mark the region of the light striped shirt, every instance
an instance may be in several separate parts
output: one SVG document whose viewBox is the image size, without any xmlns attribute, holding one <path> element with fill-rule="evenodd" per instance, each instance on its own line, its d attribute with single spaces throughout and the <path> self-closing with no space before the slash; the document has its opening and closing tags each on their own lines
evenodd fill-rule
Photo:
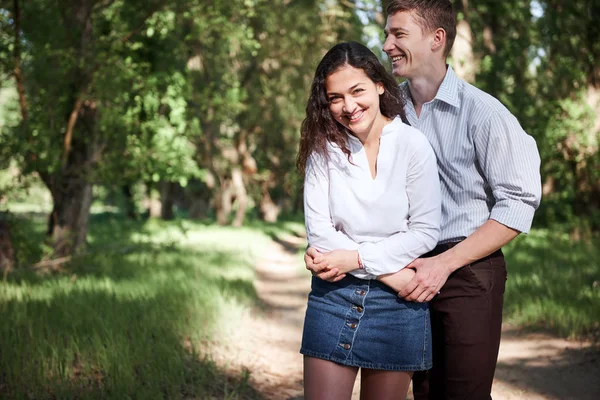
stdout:
<svg viewBox="0 0 600 400">
<path fill-rule="evenodd" d="M 406 101 L 405 109 L 409 123 L 425 134 L 436 153 L 441 186 L 442 212 L 440 243 L 458 241 L 467 237 L 488 220 L 492 219 L 521 232 L 529 232 L 535 211 L 541 200 L 540 158 L 534 138 L 526 134 L 515 117 L 495 98 L 458 78 L 449 65 L 446 75 L 434 99 L 424 104 L 418 117 L 410 96 L 408 81 L 399 85 Z"/>
</svg>

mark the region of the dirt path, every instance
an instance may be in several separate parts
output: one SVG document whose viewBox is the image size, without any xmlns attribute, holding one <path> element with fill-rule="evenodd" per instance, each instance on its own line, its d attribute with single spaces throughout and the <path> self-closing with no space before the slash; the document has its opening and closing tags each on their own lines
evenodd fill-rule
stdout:
<svg viewBox="0 0 600 400">
<path fill-rule="evenodd" d="M 305 243 L 303 238 L 287 237 L 277 242 L 273 242 L 257 265 L 256 290 L 264 306 L 264 311 L 241 316 L 234 328 L 225 331 L 211 353 L 213 357 L 220 365 L 236 374 L 246 369 L 250 371 L 252 383 L 268 399 L 302 400 L 302 357 L 298 352 L 300 344 L 307 293 L 310 288 L 310 275 L 299 268 L 295 251 Z M 600 399 L 600 355 L 588 343 L 568 341 L 541 334 L 524 334 L 507 326 L 503 329 L 503 336 L 492 396 L 496 400 L 549 400 L 562 399 L 593 400 Z M 356 383 L 353 399 L 357 399 L 360 382 Z"/>
</svg>

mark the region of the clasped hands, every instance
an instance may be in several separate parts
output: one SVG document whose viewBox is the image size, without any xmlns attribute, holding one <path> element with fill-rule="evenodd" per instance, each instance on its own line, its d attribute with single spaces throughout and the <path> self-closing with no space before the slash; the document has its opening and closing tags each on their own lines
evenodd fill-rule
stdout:
<svg viewBox="0 0 600 400">
<path fill-rule="evenodd" d="M 397 273 L 382 275 L 378 279 L 398 292 L 398 295 L 408 301 L 427 302 L 438 294 L 450 275 L 450 270 L 438 255 L 434 257 L 417 259 Z M 322 254 L 314 248 L 309 247 L 304 256 L 306 267 L 315 277 L 331 282 L 336 282 L 344 278 L 348 272 L 358 269 L 358 252 L 354 250 L 336 250 Z"/>
</svg>

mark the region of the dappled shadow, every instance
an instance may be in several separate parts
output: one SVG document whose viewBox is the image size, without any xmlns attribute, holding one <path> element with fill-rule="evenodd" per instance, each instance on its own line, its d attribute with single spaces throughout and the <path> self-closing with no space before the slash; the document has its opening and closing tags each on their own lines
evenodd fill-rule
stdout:
<svg viewBox="0 0 600 400">
<path fill-rule="evenodd" d="M 507 357 L 498 363 L 495 378 L 527 392 L 536 393 L 551 399 L 563 399 L 594 400 L 600 398 L 600 382 L 598 378 L 600 371 L 600 352 L 598 348 L 592 347 L 567 348 L 559 349 L 555 346 L 549 345 L 535 347 L 528 356 L 521 349 L 521 354 L 514 357 Z M 535 343 L 535 339 L 530 339 L 531 343 Z"/>
<path fill-rule="evenodd" d="M 506 248 L 505 253 L 507 264 L 508 278 L 504 300 L 505 315 L 513 322 L 533 330 L 549 331 L 564 336 L 579 336 L 600 339 L 599 317 L 600 313 L 600 243 L 597 239 L 591 242 L 574 242 L 563 236 L 553 235 L 546 232 L 534 232 L 527 237 L 519 237 Z"/>
<path fill-rule="evenodd" d="M 272 240 L 281 245 L 283 249 L 287 252 L 291 254 L 296 254 L 302 246 L 299 243 L 290 241 L 275 235 L 271 235 Z"/>
<path fill-rule="evenodd" d="M 294 225 L 289 223 L 290 221 L 283 220 L 276 223 L 267 223 L 254 221 L 250 224 L 258 228 L 267 235 L 275 242 L 282 246 L 282 249 L 287 253 L 293 255 L 297 254 L 302 249 L 306 247 L 306 233 L 303 227 L 303 223 Z"/>
<path fill-rule="evenodd" d="M 59 398 L 68 399 L 115 398 L 218 398 L 261 399 L 261 395 L 253 388 L 247 371 L 229 372 L 203 356 L 205 339 L 216 333 L 222 318 L 228 319 L 229 309 L 238 310 L 260 306 L 253 283 L 253 257 L 233 246 L 231 250 L 216 248 L 214 242 L 204 244 L 201 239 L 185 243 L 177 240 L 182 234 L 157 238 L 154 232 L 163 223 L 136 221 L 120 221 L 104 214 L 91 231 L 89 253 L 66 264 L 58 271 L 41 275 L 37 271 L 23 268 L 13 271 L 0 286 L 0 398 Z M 170 223 L 167 228 L 178 230 Z"/>
<path fill-rule="evenodd" d="M 187 249 L 167 247 L 162 248 L 149 244 L 140 244 L 126 254 L 113 253 L 101 254 L 92 254 L 78 259 L 64 266 L 59 272 L 51 274 L 38 274 L 28 270 L 16 270 L 8 276 L 7 282 L 18 284 L 42 284 L 66 278 L 77 280 L 89 278 L 98 278 L 114 284 L 124 281 L 145 281 L 154 282 L 167 279 L 171 274 L 197 281 L 199 285 L 217 286 L 226 294 L 245 300 L 256 301 L 257 297 L 252 282 L 252 275 L 248 272 L 250 268 L 248 261 L 239 255 L 230 252 L 218 250 L 194 251 Z M 242 278 L 235 275 L 238 269 Z"/>
<path fill-rule="evenodd" d="M 199 328 L 189 317 L 198 313 L 190 305 L 190 292 L 173 290 L 168 284 L 163 290 L 120 290 L 110 285 L 78 285 L 69 290 L 48 290 L 48 285 L 43 285 L 28 298 L 13 296 L 1 303 L 2 317 L 0 352 L 0 397 L 8 398 L 113 398 L 178 398 L 183 395 L 189 398 L 223 397 L 233 390 L 245 399 L 257 399 L 261 396 L 248 385 L 248 378 L 230 376 L 208 360 L 201 359 L 195 351 L 184 346 L 185 334 Z M 207 310 L 198 317 L 207 322 L 217 317 Z"/>
</svg>

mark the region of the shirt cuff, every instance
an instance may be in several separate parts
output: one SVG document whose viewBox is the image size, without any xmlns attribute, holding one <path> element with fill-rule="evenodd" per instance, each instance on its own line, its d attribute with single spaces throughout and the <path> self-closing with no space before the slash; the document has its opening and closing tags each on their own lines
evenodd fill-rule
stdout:
<svg viewBox="0 0 600 400">
<path fill-rule="evenodd" d="M 508 227 L 523 233 L 528 233 L 531 227 L 535 211 L 535 208 L 518 200 L 503 200 L 497 203 L 496 203 L 491 212 L 490 218 Z"/>
<path fill-rule="evenodd" d="M 380 254 L 382 250 L 377 248 L 376 243 L 370 242 L 361 244 L 358 250 L 359 256 L 363 264 L 364 270 L 371 275 L 376 276 L 397 272 L 409 263 L 410 261 L 406 262 L 401 268 L 397 268 L 400 263 L 396 262 L 387 262 L 382 261 L 382 255 Z"/>
</svg>

